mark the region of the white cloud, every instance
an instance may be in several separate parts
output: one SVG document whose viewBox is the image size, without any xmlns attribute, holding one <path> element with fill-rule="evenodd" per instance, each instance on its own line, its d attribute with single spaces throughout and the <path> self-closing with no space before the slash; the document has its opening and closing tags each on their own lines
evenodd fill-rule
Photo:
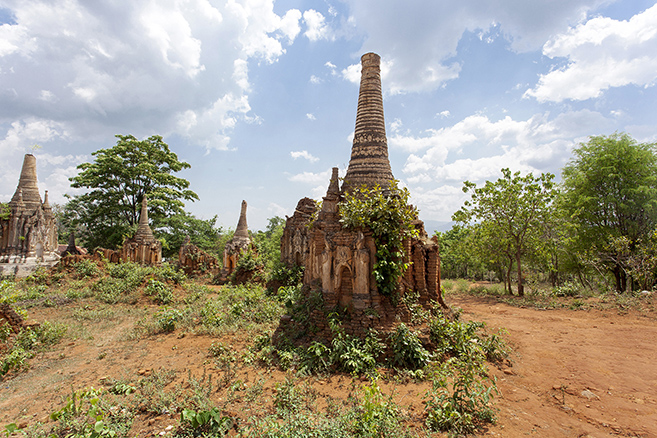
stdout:
<svg viewBox="0 0 657 438">
<path fill-rule="evenodd" d="M 401 2 L 394 0 L 346 0 L 350 10 L 351 18 L 347 24 L 355 24 L 364 37 L 364 42 L 358 53 L 374 51 L 380 54 L 384 60 L 391 60 L 393 67 L 384 86 L 389 94 L 437 89 L 447 81 L 458 77 L 462 67 L 451 59 L 457 54 L 458 44 L 465 32 L 485 33 L 495 28 L 509 41 L 511 49 L 515 51 L 529 51 L 538 49 L 553 35 L 561 32 L 585 18 L 588 13 L 609 0 L 549 0 L 485 2 L 466 2 L 459 0 L 450 0 L 427 2 Z"/>
<path fill-rule="evenodd" d="M 294 151 L 290 152 L 291 157 L 295 159 L 299 158 L 303 158 L 311 162 L 312 163 L 319 161 L 319 158 L 315 157 L 307 151 L 305 150 L 301 150 L 303 151 Z"/>
<path fill-rule="evenodd" d="M 542 173 L 547 172 L 557 173 L 569 158 L 574 145 L 583 140 L 592 132 L 604 132 L 611 121 L 598 113 L 587 110 L 563 113 L 551 119 L 548 114 L 538 114 L 526 120 L 514 120 L 509 117 L 494 121 L 480 114 L 470 116 L 449 127 L 427 131 L 425 136 L 393 136 L 389 142 L 392 147 L 411 152 L 403 168 L 405 179 L 412 187 L 412 192 L 428 190 L 433 186 L 455 185 L 460 187 L 463 181 L 468 180 L 478 183 L 499 177 L 500 169 L 507 167 L 515 171 Z M 458 205 L 450 205 L 452 213 Z M 467 150 L 468 159 L 461 156 Z M 419 206 L 423 208 L 428 205 L 419 202 Z M 441 220 L 449 220 L 443 216 Z"/>
<path fill-rule="evenodd" d="M 442 118 L 446 118 L 450 116 L 451 114 L 449 110 L 445 110 L 438 113 L 437 112 L 437 116 L 441 117 Z"/>
<path fill-rule="evenodd" d="M 331 34 L 330 29 L 325 21 L 325 17 L 318 11 L 311 9 L 303 12 L 303 19 L 306 25 L 307 29 L 304 35 L 311 41 L 317 41 L 323 39 L 331 39 Z"/>
<path fill-rule="evenodd" d="M 307 113 L 306 116 L 307 119 L 312 121 L 316 120 L 316 117 L 311 113 Z"/>
<path fill-rule="evenodd" d="M 657 5 L 654 6 L 626 21 L 619 21 L 604 17 L 596 17 L 550 39 L 543 48 L 543 53 L 550 58 L 568 58 L 568 65 L 541 76 L 536 87 L 527 91 L 524 97 L 534 97 L 541 102 L 550 101 L 559 102 L 566 99 L 583 100 L 599 97 L 606 89 L 632 84 L 646 87 L 653 86 L 657 77 Z"/>
<path fill-rule="evenodd" d="M 342 70 L 342 74 L 343 78 L 350 82 L 357 84 L 360 82 L 361 74 L 361 64 L 353 64 Z"/>
<path fill-rule="evenodd" d="M 317 76 L 313 75 L 311 75 L 309 82 L 313 84 L 318 84 L 322 83 L 322 79 Z"/>
<path fill-rule="evenodd" d="M 3 3 L 15 19 L 15 23 L 0 25 L 0 70 L 2 74 L 0 118 L 0 129 L 7 129 L 13 122 L 26 123 L 31 114 L 61 124 L 71 135 L 88 138 L 105 138 L 117 132 L 130 132 L 139 137 L 156 132 L 165 136 L 179 134 L 188 138 L 190 144 L 204 146 L 209 149 L 227 149 L 235 123 L 257 120 L 257 116 L 251 114 L 248 99 L 250 91 L 248 64 L 250 60 L 272 63 L 285 53 L 285 45 L 293 42 L 300 32 L 301 12 L 292 8 L 279 16 L 274 11 L 273 0 L 237 0 L 218 4 L 207 0 L 171 0 L 118 3 L 83 2 L 79 0 L 30 1 L 8 0 Z M 15 114 L 25 114 L 24 119 L 17 119 Z"/>
</svg>

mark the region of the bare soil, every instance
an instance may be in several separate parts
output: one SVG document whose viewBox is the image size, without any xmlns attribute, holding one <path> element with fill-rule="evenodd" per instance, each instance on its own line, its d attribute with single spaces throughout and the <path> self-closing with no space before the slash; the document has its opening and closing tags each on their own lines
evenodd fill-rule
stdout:
<svg viewBox="0 0 657 438">
<path fill-rule="evenodd" d="M 466 295 L 451 295 L 446 298 L 449 305 L 463 308 L 463 319 L 483 321 L 492 329 L 504 328 L 507 333 L 504 337 L 514 350 L 508 363 L 499 367 L 490 366 L 491 373 L 497 380 L 499 394 L 495 399 L 499 420 L 480 433 L 484 436 L 517 437 L 591 437 L 624 436 L 657 437 L 657 314 L 654 295 L 639 307 L 580 310 L 539 310 L 504 304 L 495 298 Z M 136 383 L 161 369 L 176 370 L 176 379 L 169 385 L 172 391 L 190 388 L 190 378 L 212 375 L 216 388 L 210 398 L 227 413 L 245 423 L 256 412 L 271 412 L 275 385 L 285 380 L 287 373 L 267 367 L 239 364 L 230 370 L 222 369 L 207 354 L 212 343 L 219 341 L 231 346 L 238 355 L 253 343 L 252 334 L 242 333 L 226 335 L 220 338 L 177 331 L 143 338 L 133 338 L 135 323 L 155 310 L 148 303 L 124 307 L 94 320 L 73 319 L 70 314 L 81 305 L 77 302 L 48 308 L 30 308 L 30 321 L 62 321 L 70 325 L 69 335 L 56 347 L 33 358 L 27 371 L 7 375 L 0 383 L 0 428 L 13 421 L 24 427 L 47 420 L 50 413 L 62 407 L 71 390 L 93 387 L 102 388 L 114 378 Z M 408 426 L 419 431 L 424 428 L 423 396 L 430 384 L 390 379 L 380 384 L 385 393 L 391 393 L 409 419 Z M 367 381 L 344 375 L 302 378 L 298 381 L 316 396 L 315 409 L 323 410 L 335 399 L 345 399 Z M 179 414 L 138 412 L 130 436 L 160 436 L 179 423 Z M 248 389 L 261 384 L 262 392 L 256 400 L 246 401 Z M 86 310 L 102 312 L 119 306 L 88 304 Z M 241 385 L 244 390 L 235 392 L 236 385 Z"/>
</svg>

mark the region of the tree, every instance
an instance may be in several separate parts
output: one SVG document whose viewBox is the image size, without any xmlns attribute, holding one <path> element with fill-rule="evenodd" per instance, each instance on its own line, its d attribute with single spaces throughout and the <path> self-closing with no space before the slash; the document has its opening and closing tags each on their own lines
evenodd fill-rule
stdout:
<svg viewBox="0 0 657 438">
<path fill-rule="evenodd" d="M 219 242 L 222 232 L 221 227 L 216 227 L 217 216 L 207 220 L 199 219 L 187 212 L 167 217 L 159 222 L 159 226 L 154 233 L 156 237 L 163 240 L 163 257 L 168 258 L 177 255 L 179 250 L 183 243 L 186 236 L 190 236 L 190 242 L 202 250 L 216 256 L 221 260 L 223 255 L 219 253 Z"/>
<path fill-rule="evenodd" d="M 623 267 L 623 252 L 633 253 L 642 239 L 646 239 L 655 226 L 657 217 L 657 159 L 655 143 L 638 143 L 625 133 L 616 133 L 609 136 L 592 136 L 573 151 L 574 157 L 564 168 L 562 174 L 562 192 L 559 204 L 573 228 L 572 250 L 592 262 L 597 262 L 614 275 L 616 291 L 626 291 L 628 273 Z M 623 251 L 620 251 L 618 243 L 621 238 L 625 239 Z"/>
<path fill-rule="evenodd" d="M 66 209 L 75 212 L 76 218 L 72 225 L 81 225 L 85 233 L 84 238 L 88 246 L 114 248 L 121 244 L 125 236 L 132 233 L 138 223 L 141 202 L 144 196 L 148 196 L 149 217 L 156 228 L 166 217 L 183 213 L 184 200 L 198 200 L 197 194 L 190 190 L 188 181 L 172 174 L 191 167 L 188 163 L 179 161 L 177 155 L 170 151 L 169 147 L 160 136 L 152 136 L 144 140 L 138 140 L 132 135 L 117 135 L 118 140 L 116 145 L 109 149 L 102 149 L 91 154 L 96 157 L 93 163 L 84 163 L 78 166 L 80 172 L 77 176 L 70 178 L 72 187 L 88 189 L 87 193 L 75 197 L 68 204 Z"/>
<path fill-rule="evenodd" d="M 510 282 L 510 272 L 515 261 L 517 268 L 517 289 L 520 296 L 524 295 L 522 268 L 523 256 L 540 251 L 542 230 L 547 222 L 555 192 L 553 180 L 554 175 L 547 173 L 535 178 L 531 173 L 523 177 L 517 172 L 512 175 L 510 169 L 506 168 L 502 170 L 503 177 L 494 182 L 487 181 L 483 187 L 477 188 L 475 184 L 468 181 L 464 182 L 463 192 L 471 192 L 471 200 L 465 202 L 464 206 L 453 215 L 453 220 L 474 228 L 479 241 L 486 244 L 481 245 L 482 250 L 488 252 L 489 258 L 499 260 L 506 259 L 507 273 L 506 281 Z"/>
</svg>

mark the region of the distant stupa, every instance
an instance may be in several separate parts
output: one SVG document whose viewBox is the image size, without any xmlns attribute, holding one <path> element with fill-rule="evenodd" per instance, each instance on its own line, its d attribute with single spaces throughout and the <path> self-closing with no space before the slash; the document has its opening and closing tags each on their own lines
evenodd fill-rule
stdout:
<svg viewBox="0 0 657 438">
<path fill-rule="evenodd" d="M 30 154 L 26 154 L 24 160 L 17 188 L 9 204 L 10 212 L 10 217 L 0 221 L 0 264 L 25 264 L 20 268 L 15 266 L 9 269 L 5 266 L 0 268 L 0 272 L 8 272 L 16 275 L 29 274 L 33 269 L 26 265 L 35 266 L 53 264 L 59 260 L 57 234 L 57 224 L 48 200 L 48 191 L 45 192 L 45 199 L 43 203 L 37 186 L 36 157 Z"/>
</svg>

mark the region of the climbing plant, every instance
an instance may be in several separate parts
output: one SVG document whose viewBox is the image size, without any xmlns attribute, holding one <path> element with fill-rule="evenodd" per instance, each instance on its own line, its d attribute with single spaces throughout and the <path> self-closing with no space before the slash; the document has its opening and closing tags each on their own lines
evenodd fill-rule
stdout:
<svg viewBox="0 0 657 438">
<path fill-rule="evenodd" d="M 418 232 L 413 225 L 413 221 L 417 218 L 416 208 L 409 204 L 410 192 L 405 188 L 399 188 L 396 181 L 392 181 L 386 190 L 378 185 L 371 187 L 364 186 L 356 188 L 345 194 L 345 198 L 339 207 L 341 217 L 340 221 L 345 228 L 366 228 L 371 231 L 376 247 L 376 260 L 373 273 L 380 293 L 389 297 L 395 305 L 397 301 L 397 286 L 400 278 L 409 266 L 405 261 L 403 243 L 404 239 L 418 236 Z"/>
</svg>

